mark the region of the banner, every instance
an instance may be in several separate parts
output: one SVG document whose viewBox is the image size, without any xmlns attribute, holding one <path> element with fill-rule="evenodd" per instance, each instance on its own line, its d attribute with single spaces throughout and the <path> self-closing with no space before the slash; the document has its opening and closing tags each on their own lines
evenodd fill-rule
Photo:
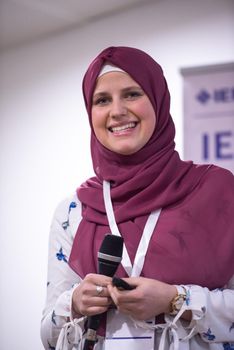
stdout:
<svg viewBox="0 0 234 350">
<path fill-rule="evenodd" d="M 181 69 L 181 73 L 183 77 L 184 125 L 184 154 L 183 159 L 188 160 L 192 160 L 196 163 L 212 163 L 230 170 L 234 173 L 234 62 L 231 63 Z"/>
</svg>

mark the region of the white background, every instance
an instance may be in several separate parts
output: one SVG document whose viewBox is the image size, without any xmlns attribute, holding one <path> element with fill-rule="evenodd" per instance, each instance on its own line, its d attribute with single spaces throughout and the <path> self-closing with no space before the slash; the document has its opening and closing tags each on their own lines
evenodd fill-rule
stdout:
<svg viewBox="0 0 234 350">
<path fill-rule="evenodd" d="M 1 188 L 0 211 L 1 215 L 0 226 L 0 262 L 1 266 L 0 295 L 0 350 L 42 350 L 39 334 L 41 313 L 44 303 L 46 287 L 47 249 L 49 226 L 55 208 L 59 201 L 74 191 L 83 180 L 92 175 L 92 169 L 89 153 L 89 128 L 81 94 L 81 80 L 88 63 L 101 49 L 111 45 L 127 45 L 140 48 L 148 52 L 163 66 L 172 96 L 172 104 L 171 111 L 177 127 L 176 147 L 182 155 L 183 148 L 182 91 L 182 78 L 178 70 L 185 67 L 229 62 L 234 60 L 234 43 L 233 39 L 234 21 L 234 0 L 165 0 L 160 2 L 110 17 L 52 38 L 0 54 L 0 163 L 1 168 L 0 179 Z"/>
</svg>

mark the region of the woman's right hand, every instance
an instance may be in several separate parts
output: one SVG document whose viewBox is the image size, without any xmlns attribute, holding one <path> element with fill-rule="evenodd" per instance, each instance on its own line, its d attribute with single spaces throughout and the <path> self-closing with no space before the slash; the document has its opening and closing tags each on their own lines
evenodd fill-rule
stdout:
<svg viewBox="0 0 234 350">
<path fill-rule="evenodd" d="M 78 318 L 84 316 L 90 316 L 106 312 L 108 308 L 112 302 L 107 286 L 109 284 L 113 281 L 111 278 L 103 275 L 95 274 L 88 274 L 81 283 L 77 286 L 73 292 L 72 299 L 72 310 L 74 318 Z M 101 292 L 98 293 L 97 286 L 101 286 L 102 288 Z"/>
</svg>

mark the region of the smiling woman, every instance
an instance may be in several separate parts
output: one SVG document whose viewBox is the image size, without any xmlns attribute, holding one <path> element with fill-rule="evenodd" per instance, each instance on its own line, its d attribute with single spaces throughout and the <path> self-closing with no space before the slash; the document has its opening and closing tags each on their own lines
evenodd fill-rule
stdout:
<svg viewBox="0 0 234 350">
<path fill-rule="evenodd" d="M 94 350 L 142 350 L 181 350 L 222 350 L 234 341 L 233 323 L 234 305 L 234 257 L 233 253 L 234 239 L 234 176 L 228 171 L 213 165 L 199 165 L 181 160 L 175 148 L 175 128 L 170 113 L 170 95 L 161 67 L 145 52 L 130 47 L 110 47 L 101 52 L 90 65 L 83 79 L 83 92 L 91 130 L 91 154 L 95 176 L 89 179 L 79 187 L 73 197 L 61 203 L 56 211 L 51 228 L 47 300 L 43 318 L 41 334 L 45 349 L 68 350 L 83 349 Z M 118 289 L 112 282 L 112 276 L 100 274 L 97 258 L 101 243 L 107 233 L 121 237 L 124 242 L 123 258 L 115 274 L 130 285 L 127 290 Z M 114 262 L 118 254 L 109 254 L 109 249 L 104 254 Z"/>
<path fill-rule="evenodd" d="M 140 149 L 148 142 L 154 131 L 156 123 L 156 116 L 152 105 L 148 97 L 142 89 L 127 73 L 115 71 L 115 67 L 111 67 L 112 71 L 99 76 L 97 80 L 97 84 L 94 91 L 92 111 L 92 123 L 95 134 L 100 143 L 111 151 L 127 155 L 135 153 Z"/>
</svg>

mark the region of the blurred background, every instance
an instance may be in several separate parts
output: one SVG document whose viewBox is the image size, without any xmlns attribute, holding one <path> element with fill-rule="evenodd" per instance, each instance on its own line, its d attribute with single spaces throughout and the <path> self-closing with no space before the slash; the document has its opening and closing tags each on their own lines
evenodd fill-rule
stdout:
<svg viewBox="0 0 234 350">
<path fill-rule="evenodd" d="M 176 147 L 183 158 L 183 94 L 181 68 L 226 63 L 234 60 L 234 0 L 84 0 L 0 0 L 0 183 L 1 188 L 0 205 L 0 262 L 1 266 L 0 283 L 0 350 L 42 350 L 39 333 L 41 315 L 45 300 L 47 267 L 48 235 L 52 216 L 56 206 L 63 198 L 74 192 L 78 185 L 88 177 L 93 175 L 89 149 L 89 127 L 81 92 L 82 77 L 90 61 L 105 47 L 115 45 L 132 46 L 144 50 L 154 57 L 162 66 L 171 92 L 171 112 L 176 125 Z"/>
</svg>

